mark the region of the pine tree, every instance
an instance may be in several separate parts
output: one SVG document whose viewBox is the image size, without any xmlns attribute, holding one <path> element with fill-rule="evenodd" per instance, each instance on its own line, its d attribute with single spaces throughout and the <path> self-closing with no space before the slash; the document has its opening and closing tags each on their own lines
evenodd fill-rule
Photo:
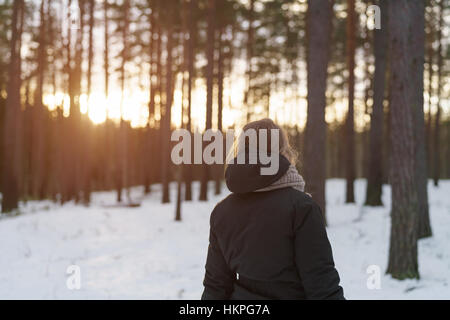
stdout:
<svg viewBox="0 0 450 320">
<path fill-rule="evenodd" d="M 307 121 L 305 135 L 305 156 L 304 161 L 305 173 L 307 184 L 307 190 L 312 196 L 321 208 L 325 218 L 325 189 L 326 167 L 325 159 L 326 129 L 325 116 L 327 69 L 329 57 L 331 24 L 332 12 L 332 1 L 326 0 L 308 0 L 307 28 L 307 66 L 308 70 L 307 81 L 307 86 L 308 94 Z"/>
<path fill-rule="evenodd" d="M 390 105 L 391 125 L 390 180 L 392 192 L 391 227 L 389 258 L 387 273 L 396 279 L 419 278 L 418 264 L 417 229 L 419 213 L 418 206 L 417 182 L 415 172 L 415 144 L 413 123 L 414 111 L 411 100 L 413 95 L 414 86 L 411 82 L 411 46 L 409 42 L 409 34 L 412 23 L 414 23 L 411 5 L 411 1 L 407 0 L 389 1 L 389 17 L 390 69 Z"/>
<path fill-rule="evenodd" d="M 3 132 L 3 171 L 2 176 L 3 180 L 2 195 L 2 212 L 9 212 L 18 208 L 21 174 L 20 169 L 21 157 L 20 142 L 21 101 L 20 97 L 21 77 L 21 43 L 24 20 L 24 15 L 25 5 L 23 0 L 18 0 L 13 2 L 13 9 L 11 23 L 10 60 L 8 70 L 8 80 Z"/>
<path fill-rule="evenodd" d="M 39 47 L 38 46 L 37 67 L 37 85 L 35 97 L 35 104 L 33 108 L 33 135 L 31 168 L 33 177 L 31 195 L 37 199 L 42 199 L 44 196 L 43 184 L 44 174 L 44 150 L 45 144 L 44 137 L 44 118 L 45 112 L 43 102 L 44 75 L 47 67 L 47 60 L 46 49 L 47 45 L 46 28 L 46 7 L 48 7 L 47 1 L 42 0 L 39 8 L 40 23 L 38 39 Z"/>
<path fill-rule="evenodd" d="M 385 96 L 387 55 L 386 49 L 388 44 L 387 0 L 379 0 L 381 20 L 381 29 L 375 29 L 374 34 L 374 47 L 375 63 L 373 103 L 370 126 L 370 154 L 365 205 L 374 206 L 381 206 L 382 184 L 383 175 L 382 171 L 383 143 L 383 122 L 384 107 L 383 105 Z"/>
<path fill-rule="evenodd" d="M 346 203 L 355 203 L 354 192 L 355 168 L 355 159 L 354 114 L 354 102 L 355 80 L 355 76 L 354 72 L 355 66 L 356 31 L 355 12 L 355 0 L 347 0 L 347 30 L 346 37 L 347 51 L 347 68 L 349 73 L 348 82 L 348 108 L 346 122 L 346 180 Z"/>
<path fill-rule="evenodd" d="M 169 168 L 170 160 L 169 154 L 170 152 L 169 147 L 170 143 L 171 121 L 171 111 L 173 99 L 173 60 L 174 24 L 173 15 L 175 11 L 173 7 L 174 3 L 166 3 L 167 15 L 166 19 L 167 25 L 167 43 L 166 76 L 165 80 L 166 88 L 166 100 L 164 112 L 161 116 L 162 146 L 161 168 L 162 186 L 163 191 L 162 194 L 162 203 L 166 203 L 170 202 L 169 177 L 170 173 Z"/>
<path fill-rule="evenodd" d="M 192 113 L 192 95 L 194 78 L 195 51 L 194 51 L 196 35 L 196 23 L 194 18 L 194 14 L 197 5 L 196 0 L 189 0 L 189 6 L 187 10 L 187 20 L 188 30 L 189 36 L 186 44 L 187 48 L 186 52 L 187 66 L 188 77 L 187 82 L 187 121 L 186 128 L 192 135 L 192 121 L 191 117 Z M 185 172 L 185 200 L 188 201 L 192 200 L 192 174 L 193 168 L 191 165 L 187 165 Z"/>
<path fill-rule="evenodd" d="M 208 14 L 207 21 L 208 19 L 207 36 L 207 47 L 206 49 L 207 61 L 206 78 L 207 86 L 206 117 L 205 130 L 212 129 L 212 115 L 214 75 L 214 45 L 215 41 L 214 37 L 215 31 L 215 0 L 208 0 Z M 208 182 L 210 174 L 209 166 L 206 164 L 204 164 L 202 170 L 201 186 L 200 191 L 199 200 L 203 201 L 207 201 L 207 196 Z"/>
<path fill-rule="evenodd" d="M 438 99 L 437 110 L 435 115 L 434 136 L 434 164 L 433 166 L 434 170 L 433 175 L 434 185 L 438 186 L 440 177 L 441 153 L 440 133 L 441 119 L 441 107 L 442 99 L 441 95 L 443 82 L 442 80 L 443 68 L 443 52 L 442 48 L 443 42 L 442 35 L 442 31 L 444 24 L 444 4 L 445 0 L 439 0 L 439 22 L 437 38 L 438 44 L 438 62 L 437 60 L 438 68 L 438 74 L 437 95 Z"/>
<path fill-rule="evenodd" d="M 429 214 L 427 180 L 428 182 L 425 143 L 424 101 L 423 95 L 424 91 L 424 73 L 425 51 L 425 8 L 423 0 L 410 0 L 411 12 L 413 21 L 410 32 L 411 50 L 411 80 L 414 86 L 412 91 L 414 95 L 412 99 L 414 136 L 415 146 L 415 178 L 417 185 L 419 211 L 418 228 L 418 237 L 421 238 L 432 236 Z"/>
</svg>

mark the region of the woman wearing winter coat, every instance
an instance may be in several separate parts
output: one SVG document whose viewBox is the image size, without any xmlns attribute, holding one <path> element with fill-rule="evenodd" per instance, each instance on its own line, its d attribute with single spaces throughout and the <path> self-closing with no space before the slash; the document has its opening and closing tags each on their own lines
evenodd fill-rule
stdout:
<svg viewBox="0 0 450 320">
<path fill-rule="evenodd" d="M 205 270 L 203 299 L 344 299 L 343 290 L 339 284 L 339 275 L 335 268 L 330 244 L 327 236 L 321 209 L 304 190 L 305 183 L 295 168 L 295 153 L 290 146 L 285 132 L 269 118 L 249 123 L 243 129 L 243 133 L 250 129 L 257 130 L 266 129 L 270 137 L 270 129 L 279 129 L 278 171 L 271 175 L 262 175 L 260 169 L 265 166 L 258 160 L 256 164 L 251 164 L 247 161 L 243 165 L 236 162 L 228 164 L 225 173 L 226 185 L 232 193 L 215 206 L 210 218 L 210 237 Z M 235 151 L 235 156 L 244 151 L 248 160 L 251 149 L 248 144 Z M 267 149 L 271 153 L 269 140 Z"/>
</svg>

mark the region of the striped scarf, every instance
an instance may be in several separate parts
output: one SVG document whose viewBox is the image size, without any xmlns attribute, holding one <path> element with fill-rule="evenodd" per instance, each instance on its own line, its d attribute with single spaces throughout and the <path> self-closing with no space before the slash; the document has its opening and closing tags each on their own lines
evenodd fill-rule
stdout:
<svg viewBox="0 0 450 320">
<path fill-rule="evenodd" d="M 290 165 L 286 173 L 278 180 L 269 186 L 259 189 L 255 190 L 255 192 L 261 192 L 279 189 L 289 187 L 296 189 L 303 192 L 305 187 L 305 182 L 302 176 L 298 172 L 294 165 Z"/>
</svg>

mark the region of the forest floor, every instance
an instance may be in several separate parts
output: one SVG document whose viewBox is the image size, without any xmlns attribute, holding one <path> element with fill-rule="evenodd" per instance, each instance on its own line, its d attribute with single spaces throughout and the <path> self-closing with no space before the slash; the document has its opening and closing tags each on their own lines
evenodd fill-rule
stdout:
<svg viewBox="0 0 450 320">
<path fill-rule="evenodd" d="M 201 294 L 209 231 L 209 215 L 215 204 L 226 195 L 214 196 L 210 192 L 210 202 L 195 201 L 183 203 L 182 222 L 174 222 L 175 185 L 172 185 L 172 204 L 160 204 L 160 186 L 153 186 L 153 192 L 143 198 L 141 188 L 133 188 L 131 194 L 134 201 L 141 201 L 142 205 L 136 208 L 116 207 L 114 192 L 99 192 L 94 194 L 91 207 L 68 203 L 61 207 L 49 201 L 32 201 L 21 205 L 21 214 L 13 217 L 3 216 L 0 220 L 0 299 L 198 299 Z M 345 180 L 332 179 L 327 181 L 327 215 L 329 223 L 328 233 L 333 249 L 334 257 L 346 298 L 351 299 L 450 299 L 450 181 L 441 181 L 439 188 L 429 184 L 429 194 L 433 237 L 419 241 L 419 258 L 420 280 L 397 281 L 384 274 L 387 264 L 390 230 L 390 186 L 384 186 L 383 197 L 384 207 L 376 208 L 363 207 L 365 188 L 365 180 L 357 180 L 355 187 L 357 204 L 345 204 Z M 80 266 L 81 286 L 80 290 L 69 290 L 66 283 L 68 278 L 67 269 L 71 265 Z M 368 289 L 367 282 L 370 276 L 366 269 L 372 265 L 379 266 L 381 273 L 380 289 Z M 197 199 L 197 185 L 193 198 Z"/>
</svg>

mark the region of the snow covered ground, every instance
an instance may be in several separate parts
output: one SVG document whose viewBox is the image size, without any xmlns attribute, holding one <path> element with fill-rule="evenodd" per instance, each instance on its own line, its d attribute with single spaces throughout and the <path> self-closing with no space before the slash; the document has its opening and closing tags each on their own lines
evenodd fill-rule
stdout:
<svg viewBox="0 0 450 320">
<path fill-rule="evenodd" d="M 115 195 L 112 191 L 93 194 L 93 203 L 89 208 L 69 203 L 61 207 L 48 201 L 30 202 L 21 206 L 21 216 L 0 218 L 0 299 L 7 299 L 172 299 L 198 299 L 201 293 L 209 230 L 209 215 L 216 202 L 226 195 L 215 197 L 210 193 L 210 202 L 194 202 L 183 203 L 183 222 L 174 222 L 174 204 L 160 204 L 159 186 L 153 186 L 154 193 L 142 198 L 142 188 L 132 189 L 133 200 L 142 200 L 142 206 L 137 208 L 113 207 Z M 442 181 L 438 189 L 429 184 L 429 192 L 433 238 L 419 241 L 419 256 L 420 280 L 397 281 L 384 274 L 387 263 L 390 227 L 389 211 L 390 205 L 390 191 L 388 186 L 384 187 L 383 194 L 384 208 L 363 208 L 365 181 L 359 179 L 355 185 L 357 205 L 344 205 L 345 181 L 332 179 L 327 182 L 327 211 L 329 223 L 328 232 L 345 295 L 349 299 L 450 299 L 450 181 Z M 68 278 L 67 269 L 71 265 L 79 265 L 81 273 L 81 289 L 69 290 L 66 283 Z M 381 289 L 367 289 L 368 274 L 366 269 L 371 265 L 378 265 L 381 271 Z M 175 199 L 174 187 L 171 195 Z"/>
</svg>

